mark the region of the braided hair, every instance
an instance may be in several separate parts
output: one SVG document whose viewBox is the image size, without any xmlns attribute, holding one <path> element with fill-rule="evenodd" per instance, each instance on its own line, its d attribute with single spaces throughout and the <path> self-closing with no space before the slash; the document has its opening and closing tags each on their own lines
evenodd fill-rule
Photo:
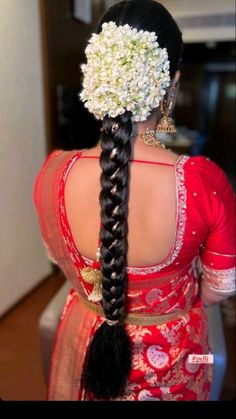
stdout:
<svg viewBox="0 0 236 419">
<path fill-rule="evenodd" d="M 100 231 L 101 247 L 102 299 L 103 310 L 106 320 L 97 330 L 88 348 L 83 370 L 83 384 L 86 389 L 93 393 L 97 399 L 112 399 L 123 395 L 129 374 L 131 370 L 131 343 L 124 326 L 127 280 L 127 274 L 126 269 L 128 244 L 127 239 L 128 227 L 127 223 L 129 186 L 129 161 L 132 152 L 131 141 L 133 133 L 133 124 L 131 118 L 131 112 L 127 112 L 114 118 L 106 116 L 103 120 L 103 129 L 101 137 L 101 147 L 100 164 L 102 171 L 100 179 L 101 189 L 99 199 L 101 210 L 102 227 Z M 118 26 L 127 24 L 139 30 L 143 29 L 157 34 L 159 45 L 167 48 L 170 61 L 170 73 L 173 77 L 179 66 L 182 49 L 182 37 L 177 25 L 167 10 L 160 4 L 151 0 L 132 0 L 119 3 L 108 10 L 99 23 L 97 32 L 100 32 L 104 22 L 114 21 Z"/>
</svg>

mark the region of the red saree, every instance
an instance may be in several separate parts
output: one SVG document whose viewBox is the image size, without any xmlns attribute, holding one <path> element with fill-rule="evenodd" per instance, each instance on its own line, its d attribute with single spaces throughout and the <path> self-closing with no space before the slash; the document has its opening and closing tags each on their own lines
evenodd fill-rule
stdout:
<svg viewBox="0 0 236 419">
<path fill-rule="evenodd" d="M 209 287 L 217 293 L 223 294 L 232 293 L 235 287 L 235 203 L 233 191 L 224 173 L 215 163 L 204 157 L 190 157 L 182 154 L 175 165 L 177 200 L 178 204 L 175 242 L 168 256 L 161 264 L 142 267 L 127 267 L 128 279 L 128 310 L 125 325 L 132 342 L 132 368 L 124 396 L 115 400 L 208 400 L 210 390 L 212 369 L 210 364 L 193 364 L 188 361 L 188 354 L 209 354 L 207 319 L 199 294 L 199 279 L 201 270 Z M 92 336 L 103 320 L 100 303 L 92 303 L 87 299 L 93 287 L 85 282 L 80 274 L 81 268 L 90 265 L 94 262 L 81 256 L 74 243 L 66 217 L 64 201 L 64 188 L 69 171 L 77 160 L 82 157 L 82 151 L 75 150 L 67 152 L 55 150 L 48 156 L 36 178 L 34 189 L 34 201 L 38 216 L 42 237 L 50 259 L 57 264 L 71 283 L 72 288 L 63 311 L 52 356 L 50 377 L 48 389 L 48 400 L 93 400 L 92 396 L 86 393 L 82 387 L 80 380 L 86 349 Z"/>
</svg>

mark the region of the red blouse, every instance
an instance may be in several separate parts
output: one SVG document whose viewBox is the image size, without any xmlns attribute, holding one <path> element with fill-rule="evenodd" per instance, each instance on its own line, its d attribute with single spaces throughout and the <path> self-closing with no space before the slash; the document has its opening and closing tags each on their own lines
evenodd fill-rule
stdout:
<svg viewBox="0 0 236 419">
<path fill-rule="evenodd" d="M 127 267 L 128 280 L 127 301 L 127 331 L 133 344 L 133 367 L 123 400 L 208 400 L 211 379 L 210 368 L 207 364 L 197 365 L 189 363 L 188 354 L 207 354 L 210 350 L 207 337 L 207 318 L 200 299 L 199 290 L 200 273 L 210 289 L 218 294 L 229 295 L 235 291 L 235 197 L 231 186 L 225 174 L 217 164 L 203 156 L 192 157 L 185 155 L 180 155 L 175 165 L 177 209 L 175 239 L 168 256 L 161 263 L 151 266 Z M 92 396 L 85 393 L 79 384 L 87 344 L 103 320 L 100 303 L 94 304 L 89 300 L 94 287 L 86 282 L 81 275 L 81 268 L 93 265 L 93 261 L 81 255 L 75 245 L 66 216 L 64 196 L 65 183 L 70 170 L 79 158 L 89 158 L 82 151 L 74 150 L 69 152 L 54 150 L 45 161 L 36 179 L 34 187 L 34 201 L 38 216 L 43 241 L 51 260 L 59 266 L 73 286 L 62 315 L 52 359 L 48 398 L 52 400 L 89 400 Z M 154 162 L 146 162 L 152 164 L 162 164 Z"/>
</svg>

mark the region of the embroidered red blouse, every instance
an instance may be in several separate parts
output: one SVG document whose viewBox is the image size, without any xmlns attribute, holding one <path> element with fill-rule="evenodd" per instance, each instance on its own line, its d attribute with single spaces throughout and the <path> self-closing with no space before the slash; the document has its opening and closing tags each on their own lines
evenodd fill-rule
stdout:
<svg viewBox="0 0 236 419">
<path fill-rule="evenodd" d="M 127 267 L 128 279 L 128 314 L 145 318 L 160 318 L 153 323 L 132 321 L 126 325 L 133 345 L 133 366 L 125 394 L 122 400 L 207 400 L 209 396 L 211 377 L 211 367 L 205 364 L 198 365 L 189 363 L 187 356 L 194 353 L 203 354 L 210 352 L 207 336 L 207 319 L 199 294 L 199 278 L 202 271 L 204 281 L 213 292 L 224 295 L 231 295 L 235 290 L 235 197 L 231 186 L 225 174 L 216 163 L 202 156 L 192 157 L 182 154 L 174 166 L 176 178 L 177 206 L 175 240 L 169 255 L 160 264 L 149 266 Z M 74 150 L 69 152 L 54 150 L 45 161 L 36 179 L 34 187 L 34 201 L 38 216 L 43 240 L 50 258 L 53 262 L 58 264 L 73 287 L 64 309 L 52 358 L 48 397 L 51 400 L 88 400 L 93 397 L 83 391 L 80 380 L 86 348 L 90 339 L 103 320 L 101 313 L 91 310 L 87 304 L 93 287 L 85 282 L 80 273 L 82 267 L 90 266 L 95 262 L 82 256 L 75 245 L 66 216 L 64 196 L 65 183 L 70 170 L 78 159 L 85 157 L 82 151 Z"/>
</svg>

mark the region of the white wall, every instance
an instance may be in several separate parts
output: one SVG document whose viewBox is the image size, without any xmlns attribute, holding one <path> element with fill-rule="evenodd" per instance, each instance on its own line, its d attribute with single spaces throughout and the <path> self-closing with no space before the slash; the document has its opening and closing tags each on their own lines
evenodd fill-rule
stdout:
<svg viewBox="0 0 236 419">
<path fill-rule="evenodd" d="M 46 256 L 39 233 L 39 229 L 33 202 L 33 186 L 36 175 L 46 155 L 46 133 L 43 100 L 43 86 L 39 4 L 38 0 L 0 0 L 0 315 L 8 309 L 46 276 L 51 273 L 51 266 Z"/>
</svg>

